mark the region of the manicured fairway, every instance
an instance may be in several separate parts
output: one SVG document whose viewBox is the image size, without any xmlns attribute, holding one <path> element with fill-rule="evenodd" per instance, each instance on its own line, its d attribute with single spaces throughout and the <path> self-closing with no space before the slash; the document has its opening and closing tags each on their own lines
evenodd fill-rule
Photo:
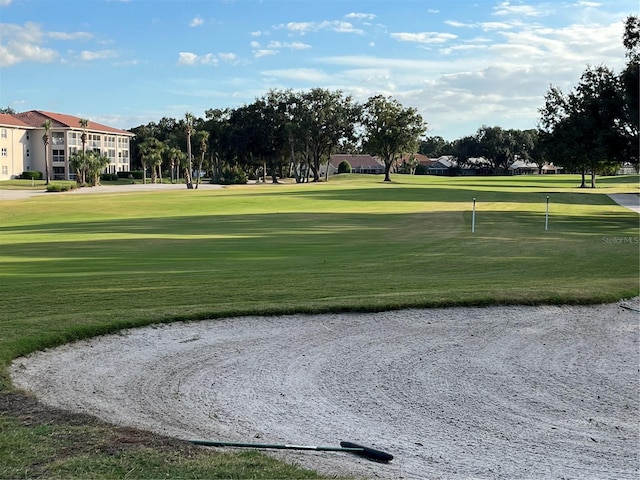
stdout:
<svg viewBox="0 0 640 480">
<path fill-rule="evenodd" d="M 613 203 L 605 193 L 632 191 L 638 177 L 626 177 L 630 184 L 601 180 L 598 191 L 574 189 L 576 177 L 461 178 L 397 177 L 394 185 L 383 184 L 378 177 L 367 176 L 321 184 L 236 187 L 212 192 L 180 190 L 170 192 L 105 195 L 55 195 L 1 204 L 0 277 L 4 286 L 0 304 L 0 358 L 4 364 L 17 355 L 92 333 L 149 322 L 202 318 L 249 313 L 380 309 L 458 304 L 610 301 L 638 293 L 638 215 Z M 545 196 L 550 195 L 549 230 L 544 231 Z M 476 198 L 476 233 L 471 233 L 472 198 Z"/>
<path fill-rule="evenodd" d="M 638 295 L 639 247 L 638 215 L 612 202 L 607 193 L 638 193 L 638 176 L 601 179 L 597 190 L 577 189 L 577 176 L 536 176 L 505 178 L 459 178 L 394 176 L 393 184 L 384 184 L 381 177 L 351 175 L 320 184 L 243 186 L 218 190 L 176 191 L 106 195 L 52 194 L 24 200 L 0 202 L 0 362 L 2 387 L 9 388 L 5 367 L 16 356 L 86 336 L 149 323 L 250 314 L 371 310 L 451 305 L 607 302 Z M 476 201 L 475 233 L 471 233 L 473 197 Z M 549 228 L 545 231 L 546 196 L 549 200 Z"/>
</svg>

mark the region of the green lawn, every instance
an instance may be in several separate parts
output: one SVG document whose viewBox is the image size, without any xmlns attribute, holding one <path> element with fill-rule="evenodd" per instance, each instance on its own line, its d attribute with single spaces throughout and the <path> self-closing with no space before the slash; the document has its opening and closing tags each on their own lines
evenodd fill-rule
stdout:
<svg viewBox="0 0 640 480">
<path fill-rule="evenodd" d="M 382 177 L 345 175 L 322 184 L 239 186 L 216 190 L 191 190 L 83 195 L 52 194 L 24 200 L 0 202 L 0 388 L 10 389 L 5 367 L 16 356 L 83 337 L 148 323 L 249 314 L 374 310 L 398 308 L 461 305 L 607 302 L 639 294 L 638 214 L 616 205 L 606 193 L 638 193 L 638 176 L 600 178 L 598 190 L 574 188 L 580 183 L 577 176 L 467 177 L 413 177 L 394 175 L 392 184 L 382 183 Z M 476 201 L 475 233 L 471 233 L 473 197 Z M 549 199 L 549 230 L 544 230 L 547 195 Z M 147 477 L 159 476 L 156 471 L 144 471 Z"/>
</svg>

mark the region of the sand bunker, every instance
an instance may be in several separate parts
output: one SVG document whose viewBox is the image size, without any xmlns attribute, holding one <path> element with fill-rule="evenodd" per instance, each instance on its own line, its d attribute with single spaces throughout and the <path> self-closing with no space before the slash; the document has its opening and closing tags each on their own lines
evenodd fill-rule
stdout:
<svg viewBox="0 0 640 480">
<path fill-rule="evenodd" d="M 344 453 L 275 451 L 274 455 L 321 472 L 375 478 L 562 478 L 637 479 L 640 473 L 638 449 L 640 437 L 639 302 L 637 298 L 630 302 L 599 306 L 464 308 L 397 311 L 371 314 L 253 317 L 149 327 L 84 341 L 16 360 L 11 368 L 14 386 L 32 391 L 43 403 L 79 412 L 90 413 L 115 424 L 132 426 L 182 438 L 337 446 L 342 439 L 364 444 L 395 454 L 390 464 L 379 464 Z"/>
</svg>

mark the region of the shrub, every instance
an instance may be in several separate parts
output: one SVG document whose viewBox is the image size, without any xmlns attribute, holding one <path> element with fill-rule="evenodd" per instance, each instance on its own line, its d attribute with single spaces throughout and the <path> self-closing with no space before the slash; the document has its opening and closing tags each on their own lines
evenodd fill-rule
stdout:
<svg viewBox="0 0 640 480">
<path fill-rule="evenodd" d="M 418 164 L 420 165 L 417 165 L 415 171 L 415 175 L 428 175 L 429 173 L 428 167 L 422 164 Z"/>
<path fill-rule="evenodd" d="M 338 169 L 338 174 L 347 173 L 351 173 L 352 169 L 350 164 L 348 161 L 344 160 L 339 164 Z"/>
<path fill-rule="evenodd" d="M 43 178 L 43 173 L 38 171 L 23 171 L 21 175 L 20 176 L 21 179 L 36 180 L 42 180 Z"/>
<path fill-rule="evenodd" d="M 133 178 L 132 173 L 129 171 L 118 171 L 116 174 L 118 178 L 125 178 L 123 179 Z"/>
<path fill-rule="evenodd" d="M 118 175 L 122 178 L 127 178 L 132 179 L 130 178 L 137 179 L 143 179 L 143 171 L 141 170 L 135 170 L 137 171 L 123 172 L 118 172 Z"/>
<path fill-rule="evenodd" d="M 62 184 L 56 183 L 52 183 L 47 186 L 47 192 L 63 192 L 75 189 L 76 185 L 72 183 L 66 183 Z"/>
<path fill-rule="evenodd" d="M 240 168 L 236 166 L 236 167 L 223 166 L 220 173 L 212 177 L 210 183 L 215 184 L 229 185 L 234 184 L 247 184 L 247 176 L 245 172 Z"/>
<path fill-rule="evenodd" d="M 110 173 L 100 174 L 100 180 L 103 181 L 117 181 L 119 177 L 117 174 Z"/>
</svg>

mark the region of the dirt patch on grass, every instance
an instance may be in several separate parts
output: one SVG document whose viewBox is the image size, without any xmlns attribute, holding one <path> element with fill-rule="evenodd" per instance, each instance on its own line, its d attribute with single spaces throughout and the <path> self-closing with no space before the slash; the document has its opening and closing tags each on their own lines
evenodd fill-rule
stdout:
<svg viewBox="0 0 640 480">
<path fill-rule="evenodd" d="M 144 445 L 162 451 L 169 451 L 193 449 L 190 445 L 171 437 L 166 437 L 147 431 L 126 427 L 118 427 L 103 421 L 94 416 L 50 406 L 38 401 L 36 398 L 16 393 L 0 392 L 0 414 L 18 420 L 22 426 L 28 427 L 52 425 L 60 427 L 88 427 L 96 429 L 100 438 L 97 443 L 92 441 L 92 437 L 84 436 L 77 438 L 73 445 L 66 447 L 70 456 L 82 452 L 90 452 L 98 449 L 114 451 L 122 451 L 137 445 Z"/>
<path fill-rule="evenodd" d="M 277 452 L 273 455 L 322 472 L 377 478 L 637 478 L 640 472 L 637 446 L 640 439 L 639 298 L 628 302 L 601 306 L 456 308 L 341 315 L 250 317 L 149 327 L 84 341 L 17 360 L 10 369 L 15 386 L 32 391 L 44 404 L 96 416 L 111 423 L 152 431 L 163 436 L 248 442 L 334 445 L 345 439 L 393 453 L 395 458 L 390 464 L 378 464 L 343 453 Z"/>
</svg>

